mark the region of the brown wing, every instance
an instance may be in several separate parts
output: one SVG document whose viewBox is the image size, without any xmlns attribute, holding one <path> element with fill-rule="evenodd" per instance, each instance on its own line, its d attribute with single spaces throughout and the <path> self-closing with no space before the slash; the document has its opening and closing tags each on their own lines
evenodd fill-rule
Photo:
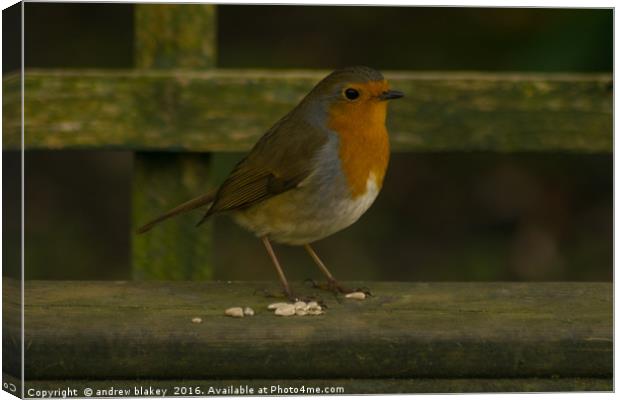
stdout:
<svg viewBox="0 0 620 400">
<path fill-rule="evenodd" d="M 309 175 L 313 161 L 317 152 L 327 141 L 327 134 L 299 118 L 294 118 L 295 109 L 269 130 L 256 144 L 246 157 L 239 162 L 217 192 L 213 204 L 198 225 L 215 213 L 229 211 L 247 207 L 294 188 Z"/>
</svg>

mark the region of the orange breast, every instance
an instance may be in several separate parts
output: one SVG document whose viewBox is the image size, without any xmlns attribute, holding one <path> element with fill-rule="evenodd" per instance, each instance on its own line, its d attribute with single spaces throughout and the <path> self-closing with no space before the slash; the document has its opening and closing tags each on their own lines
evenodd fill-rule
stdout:
<svg viewBox="0 0 620 400">
<path fill-rule="evenodd" d="M 375 176 L 377 187 L 381 188 L 389 158 L 389 139 L 385 125 L 387 102 L 372 99 L 367 101 L 362 101 L 349 103 L 342 102 L 336 104 L 330 108 L 328 127 L 338 133 L 340 138 L 340 146 L 339 153 L 344 173 L 347 178 L 353 197 L 361 196 L 366 192 L 368 179 L 371 173 Z"/>
</svg>

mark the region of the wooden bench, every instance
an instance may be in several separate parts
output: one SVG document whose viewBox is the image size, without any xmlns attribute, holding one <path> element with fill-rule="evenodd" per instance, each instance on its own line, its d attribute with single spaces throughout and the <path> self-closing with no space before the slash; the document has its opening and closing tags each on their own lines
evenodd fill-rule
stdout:
<svg viewBox="0 0 620 400">
<path fill-rule="evenodd" d="M 277 317 L 266 306 L 274 300 L 264 297 L 263 289 L 277 290 L 277 282 L 61 282 L 27 281 L 25 287 L 25 345 L 27 388 L 63 386 L 86 387 L 128 386 L 134 380 L 145 386 L 169 387 L 189 385 L 203 387 L 248 383 L 253 387 L 281 385 L 344 386 L 345 393 L 408 392 L 594 390 L 611 390 L 613 356 L 612 335 L 612 287 L 606 283 L 449 283 L 357 282 L 350 285 L 370 287 L 375 295 L 364 301 L 340 300 L 316 291 L 329 307 L 323 316 Z M 19 360 L 19 323 L 5 325 L 4 348 L 12 360 Z M 230 318 L 223 311 L 230 306 L 250 306 L 257 312 L 254 317 Z M 19 320 L 19 302 L 5 297 L 3 313 Z M 18 293 L 17 282 L 4 282 L 3 293 Z M 13 361 L 8 370 L 15 373 L 19 365 Z M 311 294 L 311 288 L 297 288 Z M 191 322 L 197 316 L 202 322 Z"/>
<path fill-rule="evenodd" d="M 181 217 L 144 236 L 131 235 L 134 282 L 25 282 L 25 388 L 52 388 L 66 384 L 78 388 L 141 384 L 163 387 L 238 384 L 343 386 L 346 393 L 409 392 L 611 390 L 612 362 L 611 284 L 607 283 L 366 283 L 377 294 L 365 303 L 337 302 L 328 296 L 329 312 L 317 318 L 278 318 L 265 311 L 266 299 L 254 291 L 266 287 L 276 288 L 275 283 L 186 282 L 212 277 L 210 225 L 195 235 L 193 218 Z M 25 149 L 120 149 L 134 151 L 132 218 L 134 228 L 169 206 L 202 193 L 214 184 L 209 177 L 213 151 L 245 151 L 275 121 L 288 110 L 328 71 L 217 70 L 216 66 L 216 7 L 211 5 L 135 5 L 135 71 L 72 70 L 27 70 L 24 79 Z M 465 151 L 610 153 L 612 146 L 612 74 L 461 73 L 388 71 L 384 75 L 408 96 L 395 104 L 388 121 L 393 151 Z M 21 354 L 19 283 L 4 280 L 5 380 L 17 383 L 22 370 L 17 360 Z M 21 79 L 11 74 L 3 80 L 5 149 L 21 148 Z M 224 308 L 238 304 L 255 306 L 258 315 L 240 320 L 223 317 Z M 204 319 L 199 325 L 190 322 L 195 315 Z"/>
</svg>

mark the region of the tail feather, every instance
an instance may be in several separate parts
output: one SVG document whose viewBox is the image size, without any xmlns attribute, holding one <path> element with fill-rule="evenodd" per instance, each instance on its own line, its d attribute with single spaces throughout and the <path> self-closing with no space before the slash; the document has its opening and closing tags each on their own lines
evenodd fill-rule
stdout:
<svg viewBox="0 0 620 400">
<path fill-rule="evenodd" d="M 200 226 L 201 225 L 209 218 L 211 214 L 211 213 L 209 212 L 213 210 L 208 210 L 202 218 L 197 222 L 196 227 Z"/>
<path fill-rule="evenodd" d="M 137 229 L 136 233 L 139 234 L 144 233 L 152 229 L 154 226 L 167 219 L 177 215 L 182 214 L 195 209 L 213 202 L 215 195 L 215 191 L 211 192 L 193 199 L 181 204 Z"/>
</svg>

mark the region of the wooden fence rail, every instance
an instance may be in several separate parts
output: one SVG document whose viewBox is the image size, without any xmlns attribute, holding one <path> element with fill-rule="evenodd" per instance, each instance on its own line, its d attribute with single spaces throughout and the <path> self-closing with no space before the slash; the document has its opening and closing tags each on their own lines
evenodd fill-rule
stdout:
<svg viewBox="0 0 620 400">
<path fill-rule="evenodd" d="M 426 390 L 447 392 L 464 379 L 479 379 L 488 385 L 496 379 L 514 390 L 524 390 L 528 385 L 535 390 L 610 389 L 613 359 L 612 330 L 612 286 L 607 283 L 397 283 L 367 282 L 350 284 L 371 286 L 374 296 L 362 302 L 351 300 L 337 301 L 329 294 L 297 284 L 297 291 L 322 297 L 329 307 L 323 316 L 277 317 L 265 307 L 275 300 L 264 297 L 260 289 L 276 290 L 278 283 L 169 282 L 56 282 L 30 281 L 25 286 L 26 363 L 25 370 L 28 381 L 92 380 L 96 381 L 142 379 L 173 382 L 206 379 L 259 379 L 285 382 L 296 379 L 326 380 L 351 379 L 350 386 L 355 390 L 355 380 L 374 381 L 376 388 L 391 384 L 401 391 L 409 390 L 427 379 L 436 379 Z M 4 336 L 5 350 L 18 355 L 18 329 L 8 321 Z M 238 319 L 225 316 L 223 311 L 230 306 L 251 306 L 257 311 L 255 316 Z M 16 315 L 19 304 L 9 299 L 3 303 L 5 315 Z M 4 293 L 19 290 L 15 283 L 5 282 Z M 202 318 L 202 323 L 192 323 L 194 317 Z M 393 379 L 401 380 L 401 385 L 395 385 Z"/>
<path fill-rule="evenodd" d="M 177 70 L 155 71 L 44 71 L 28 70 L 25 77 L 26 149 L 120 149 L 138 151 L 245 151 L 276 121 L 293 107 L 328 71 L 289 71 L 217 70 L 201 72 Z M 612 145 L 612 77 L 608 74 L 514 74 L 386 72 L 393 87 L 404 91 L 407 97 L 391 104 L 388 122 L 393 150 L 398 151 L 536 151 L 610 152 Z M 5 78 L 5 113 L 17 114 L 20 106 L 19 78 Z M 20 142 L 19 120 L 5 119 L 5 146 L 16 148 Z"/>
</svg>

